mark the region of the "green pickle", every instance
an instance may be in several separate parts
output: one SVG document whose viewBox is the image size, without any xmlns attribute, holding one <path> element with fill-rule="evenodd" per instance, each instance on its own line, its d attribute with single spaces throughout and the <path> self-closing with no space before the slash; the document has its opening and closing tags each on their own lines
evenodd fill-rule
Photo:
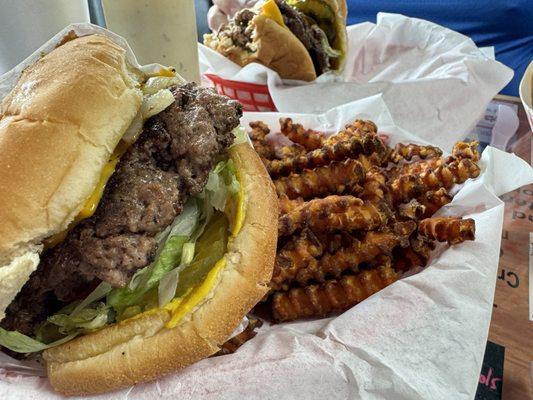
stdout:
<svg viewBox="0 0 533 400">
<path fill-rule="evenodd" d="M 295 7 L 303 13 L 312 18 L 317 24 L 326 34 L 330 43 L 335 48 L 334 44 L 336 39 L 335 16 L 333 10 L 326 4 L 318 0 L 308 0 L 304 1 L 300 0 L 289 0 L 286 2 Z"/>
<path fill-rule="evenodd" d="M 176 297 L 181 297 L 191 288 L 195 287 L 200 284 L 215 265 L 226 253 L 229 233 L 229 225 L 227 217 L 223 213 L 217 212 L 207 228 L 196 244 L 196 253 L 191 264 L 180 273 L 177 290 L 176 291 Z"/>
</svg>

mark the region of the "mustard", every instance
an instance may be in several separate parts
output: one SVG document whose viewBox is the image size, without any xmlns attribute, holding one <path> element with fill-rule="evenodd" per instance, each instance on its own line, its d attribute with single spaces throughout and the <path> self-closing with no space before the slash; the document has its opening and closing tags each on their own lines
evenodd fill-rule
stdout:
<svg viewBox="0 0 533 400">
<path fill-rule="evenodd" d="M 218 279 L 219 272 L 226 266 L 226 259 L 225 256 L 220 259 L 210 271 L 203 282 L 193 290 L 190 290 L 188 295 L 175 299 L 165 306 L 163 307 L 171 313 L 171 318 L 164 327 L 169 328 L 174 328 L 181 320 L 188 313 L 200 303 L 211 291 Z"/>
</svg>

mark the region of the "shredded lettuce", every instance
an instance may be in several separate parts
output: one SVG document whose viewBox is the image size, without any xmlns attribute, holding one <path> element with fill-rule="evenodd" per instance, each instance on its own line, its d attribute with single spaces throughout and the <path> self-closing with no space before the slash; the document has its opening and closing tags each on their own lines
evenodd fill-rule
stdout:
<svg viewBox="0 0 533 400">
<path fill-rule="evenodd" d="M 244 127 L 240 125 L 232 131 L 235 137 L 233 144 L 234 145 L 236 145 L 244 143 L 249 143 L 249 139 L 246 131 Z"/>
<path fill-rule="evenodd" d="M 151 95 L 155 94 L 161 90 L 169 87 L 175 85 L 182 83 L 182 81 L 179 77 L 175 76 L 176 77 L 154 76 L 156 77 L 150 77 L 143 86 L 142 89 L 144 95 Z"/>
<path fill-rule="evenodd" d="M 213 219 L 196 245 L 197 251 L 193 260 L 190 265 L 183 269 L 179 275 L 175 297 L 181 297 L 191 288 L 195 286 L 202 281 L 217 261 L 221 259 L 226 252 L 229 232 L 228 225 L 228 220 L 223 213 L 217 212 Z"/>
<path fill-rule="evenodd" d="M 111 310 L 109 306 L 102 302 L 99 302 L 89 307 L 86 307 L 80 310 L 75 314 L 55 314 L 47 319 L 48 323 L 58 326 L 59 333 L 68 335 L 82 332 L 86 333 L 104 327 L 112 317 L 110 314 Z"/>
<path fill-rule="evenodd" d="M 169 303 L 175 296 L 176 291 L 180 272 L 180 268 L 175 268 L 167 273 L 163 276 L 159 283 L 158 290 L 158 305 L 161 307 Z"/>
<path fill-rule="evenodd" d="M 169 227 L 156 236 L 156 240 L 159 245 L 154 262 L 136 273 L 132 278 L 126 287 L 112 290 L 107 297 L 107 302 L 118 314 L 119 319 L 123 318 L 124 311 L 130 307 L 137 305 L 149 291 L 156 287 L 163 276 L 180 264 L 182 254 L 183 246 L 189 241 L 190 237 L 198 227 L 200 216 L 200 211 L 196 199 L 192 199 L 186 203 L 182 212 L 173 222 Z M 134 310 L 130 308 L 127 316 L 133 311 L 143 311 L 139 309 Z"/>
<path fill-rule="evenodd" d="M 106 282 L 101 282 L 87 297 L 76 306 L 70 315 L 75 316 L 86 308 L 91 304 L 105 297 L 112 289 L 111 285 Z"/>
<path fill-rule="evenodd" d="M 195 243 L 191 242 L 189 242 L 184 244 L 182 254 L 181 263 L 182 265 L 186 265 L 190 264 L 190 263 L 194 257 L 195 249 Z"/>
<path fill-rule="evenodd" d="M 230 160 L 218 163 L 212 173 L 210 173 L 204 193 L 211 206 L 218 211 L 225 211 L 227 199 L 237 194 L 241 188 L 236 177 L 234 162 L 230 159 Z"/>
<path fill-rule="evenodd" d="M 32 338 L 16 331 L 8 331 L 0 327 L 0 345 L 15 352 L 22 353 L 32 353 L 42 351 L 48 348 L 56 346 L 67 342 L 74 338 L 77 334 L 69 335 L 51 343 L 46 344 Z"/>
</svg>

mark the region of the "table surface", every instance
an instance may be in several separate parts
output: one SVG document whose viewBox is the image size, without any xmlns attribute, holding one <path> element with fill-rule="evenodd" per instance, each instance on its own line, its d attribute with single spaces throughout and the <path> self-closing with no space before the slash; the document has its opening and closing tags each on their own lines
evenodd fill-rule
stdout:
<svg viewBox="0 0 533 400">
<path fill-rule="evenodd" d="M 505 347 L 505 355 L 502 400 L 522 400 L 533 399 L 533 322 L 529 320 L 530 314 L 533 310 L 529 310 L 529 262 L 530 244 L 529 233 L 533 231 L 533 185 L 528 185 L 501 197 L 505 204 L 505 216 L 502 237 L 502 245 L 492 319 L 489 334 L 489 340 Z M 519 130 L 507 150 L 511 151 L 531 163 L 532 147 L 532 133 L 523 108 L 520 104 L 518 111 L 520 122 Z M 519 103 L 519 99 L 507 97 L 497 97 L 496 100 L 504 102 Z"/>
</svg>

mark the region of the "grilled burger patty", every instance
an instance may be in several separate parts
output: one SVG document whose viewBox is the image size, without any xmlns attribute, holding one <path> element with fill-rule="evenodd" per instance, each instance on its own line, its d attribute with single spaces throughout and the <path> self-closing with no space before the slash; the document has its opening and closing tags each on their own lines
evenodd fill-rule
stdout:
<svg viewBox="0 0 533 400">
<path fill-rule="evenodd" d="M 276 3 L 283 17 L 285 25 L 289 28 L 294 35 L 299 39 L 310 54 L 314 65 L 317 76 L 329 71 L 329 57 L 324 47 L 323 40 L 327 40 L 325 34 L 318 26 L 310 24 L 305 18 L 303 14 L 296 9 L 292 7 L 283 0 L 275 0 Z"/>
<path fill-rule="evenodd" d="M 6 311 L 6 317 L 0 324 L 5 329 L 31 334 L 36 325 L 57 310 L 60 304 L 84 297 L 101 281 L 105 281 L 116 287 L 123 287 L 135 272 L 149 264 L 153 259 L 156 248 L 155 235 L 167 227 L 182 210 L 183 205 L 189 197 L 199 194 L 206 185 L 208 176 L 217 159 L 233 142 L 232 130 L 238 126 L 242 110 L 240 104 L 217 94 L 212 90 L 190 83 L 171 89 L 176 101 L 164 111 L 148 120 L 141 135 L 122 157 L 106 188 L 96 213 L 73 228 L 62 243 L 44 252 L 38 268 Z"/>
</svg>

